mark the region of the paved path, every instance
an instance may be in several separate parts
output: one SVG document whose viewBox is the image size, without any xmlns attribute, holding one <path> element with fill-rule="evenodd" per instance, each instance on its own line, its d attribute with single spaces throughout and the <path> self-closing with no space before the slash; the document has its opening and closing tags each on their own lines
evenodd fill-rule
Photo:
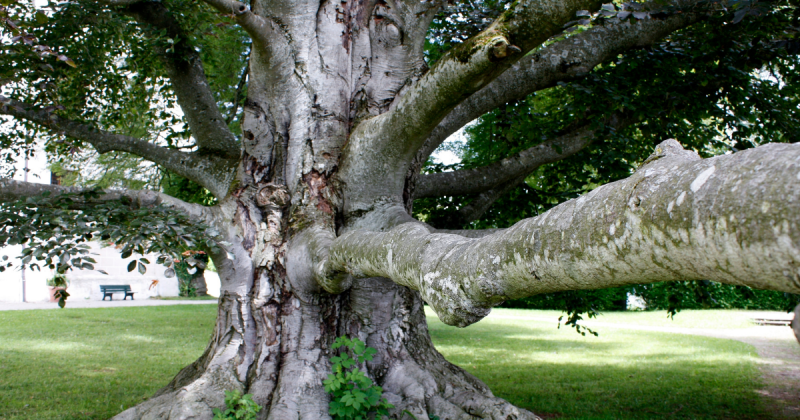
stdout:
<svg viewBox="0 0 800 420">
<path fill-rule="evenodd" d="M 99 301 L 93 300 L 72 300 L 68 299 L 66 308 L 112 308 L 142 306 L 158 306 L 181 305 L 194 305 L 217 304 L 217 300 L 160 300 L 156 299 Z M 53 302 L 35 302 L 31 303 L 11 302 L 0 302 L 0 311 L 9 310 L 51 309 L 59 309 L 57 303 Z"/>
<path fill-rule="evenodd" d="M 639 331 L 651 331 L 678 334 L 696 335 L 735 340 L 754 346 L 761 360 L 759 367 L 761 371 L 764 388 L 756 391 L 770 399 L 770 403 L 775 405 L 775 420 L 800 419 L 800 347 L 791 328 L 784 326 L 760 326 L 745 328 L 717 329 L 665 327 L 623 324 L 590 320 L 580 322 L 590 328 L 618 328 Z M 537 316 L 524 317 L 493 314 L 489 317 L 509 319 L 521 319 L 539 322 L 557 323 L 557 317 Z M 780 312 L 752 312 L 752 318 L 784 319 L 791 320 L 793 315 Z"/>
</svg>

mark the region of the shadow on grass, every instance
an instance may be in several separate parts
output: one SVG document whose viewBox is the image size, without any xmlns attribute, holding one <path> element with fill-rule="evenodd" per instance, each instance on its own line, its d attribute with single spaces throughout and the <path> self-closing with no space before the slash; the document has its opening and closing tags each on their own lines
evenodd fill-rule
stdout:
<svg viewBox="0 0 800 420">
<path fill-rule="evenodd" d="M 755 354 L 752 347 L 735 341 L 694 336 L 609 329 L 600 331 L 600 337 L 581 336 L 570 329 L 556 327 L 547 323 L 533 323 L 522 320 L 490 320 L 462 329 L 447 327 L 434 318 L 428 317 L 433 342 L 447 359 L 483 380 L 496 395 L 536 413 L 546 413 L 545 418 L 574 419 L 769 419 L 771 415 L 755 392 L 760 386 Z"/>
</svg>

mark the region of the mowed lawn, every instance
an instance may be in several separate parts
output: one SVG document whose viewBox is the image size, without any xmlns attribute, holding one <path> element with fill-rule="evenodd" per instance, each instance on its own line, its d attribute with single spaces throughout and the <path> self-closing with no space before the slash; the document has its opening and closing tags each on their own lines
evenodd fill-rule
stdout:
<svg viewBox="0 0 800 420">
<path fill-rule="evenodd" d="M 8 311 L 0 312 L 0 420 L 16 419 L 107 419 L 147 398 L 170 381 L 178 371 L 201 355 L 211 335 L 216 315 L 216 305 L 171 306 L 118 308 Z"/>
<path fill-rule="evenodd" d="M 598 327 L 600 337 L 583 337 L 568 328 L 557 329 L 555 323 L 519 319 L 528 316 L 557 318 L 557 311 L 499 310 L 490 318 L 465 329 L 451 328 L 429 315 L 430 330 L 436 347 L 449 359 L 485 381 L 498 395 L 550 419 L 770 419 L 769 409 L 754 391 L 761 387 L 754 348 L 736 341 Z M 152 395 L 186 365 L 202 353 L 213 328 L 216 305 L 180 306 L 107 309 L 77 309 L 0 312 L 0 419 L 106 419 Z M 742 312 L 699 311 L 676 315 L 676 321 L 666 320 L 663 313 L 633 313 L 607 314 L 603 322 L 689 327 L 693 325 L 738 328 L 748 325 Z"/>
<path fill-rule="evenodd" d="M 755 391 L 761 386 L 757 365 L 758 357 L 752 346 L 736 341 L 678 334 L 635 331 L 599 326 L 594 328 L 600 336 L 582 336 L 569 327 L 556 328 L 559 312 L 495 309 L 489 318 L 465 329 L 448 327 L 429 315 L 428 320 L 434 343 L 448 359 L 486 382 L 496 395 L 547 418 L 574 419 L 771 419 L 770 408 Z M 745 311 L 687 311 L 679 313 L 672 321 L 662 312 L 607 313 L 598 320 L 606 323 L 682 327 L 691 327 L 693 323 L 700 328 L 738 328 L 750 326 Z M 553 318 L 553 322 L 535 322 L 519 319 L 526 316 Z"/>
</svg>

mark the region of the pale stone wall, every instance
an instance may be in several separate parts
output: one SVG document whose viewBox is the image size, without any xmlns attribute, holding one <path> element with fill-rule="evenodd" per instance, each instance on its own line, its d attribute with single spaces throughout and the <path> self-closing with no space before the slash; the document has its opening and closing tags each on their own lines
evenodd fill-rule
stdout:
<svg viewBox="0 0 800 420">
<path fill-rule="evenodd" d="M 136 299 L 145 299 L 158 296 L 179 296 L 177 277 L 169 278 L 164 276 L 164 266 L 153 264 L 158 256 L 152 255 L 145 256 L 152 263 L 147 266 L 146 274 L 142 275 L 137 271 L 127 272 L 127 264 L 138 256 L 122 259 L 117 249 L 110 247 L 104 247 L 98 242 L 90 242 L 92 257 L 97 261 L 96 270 L 79 270 L 68 273 L 70 299 L 102 300 L 100 285 L 130 285 Z M 45 283 L 52 276 L 52 271 L 46 268 L 41 271 L 26 270 L 26 301 L 31 302 L 48 301 L 49 291 Z M 22 302 L 22 274 L 18 269 L 12 268 L 0 274 L 0 301 Z M 220 278 L 215 272 L 205 271 L 209 295 L 219 296 Z M 8 255 L 10 260 L 15 260 L 20 251 L 20 246 L 0 248 L 0 256 Z M 158 284 L 151 289 L 150 286 L 153 280 L 158 280 Z M 115 294 L 113 299 L 122 298 L 123 294 Z M 97 270 L 105 270 L 109 275 L 104 275 Z"/>
<path fill-rule="evenodd" d="M 75 299 L 102 300 L 100 285 L 111 284 L 130 285 L 136 299 L 144 299 L 154 296 L 178 296 L 177 278 L 165 278 L 163 266 L 154 264 L 156 256 L 151 254 L 146 257 L 151 261 L 144 276 L 135 270 L 131 273 L 127 272 L 127 264 L 135 258 L 121 259 L 118 250 L 112 247 L 104 247 L 98 242 L 90 242 L 92 256 L 97 262 L 95 269 L 107 271 L 107 276 L 95 270 L 78 270 L 67 273 L 69 284 L 70 299 Z M 26 302 L 47 301 L 50 295 L 45 281 L 52 276 L 52 271 L 46 268 L 41 271 L 26 270 Z M 22 275 L 20 271 L 12 268 L 0 274 L 0 301 L 22 302 Z M 8 255 L 10 259 L 15 259 L 21 248 L 17 246 L 0 249 L 0 255 Z M 158 280 L 158 285 L 150 289 L 152 280 Z M 123 294 L 115 294 L 114 298 L 122 298 Z"/>
</svg>

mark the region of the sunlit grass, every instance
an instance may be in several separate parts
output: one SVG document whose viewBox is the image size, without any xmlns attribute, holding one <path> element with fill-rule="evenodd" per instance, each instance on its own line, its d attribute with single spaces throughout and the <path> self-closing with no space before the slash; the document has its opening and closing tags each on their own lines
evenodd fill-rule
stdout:
<svg viewBox="0 0 800 420">
<path fill-rule="evenodd" d="M 586 319 L 587 325 L 595 322 L 662 327 L 689 328 L 744 328 L 756 326 L 751 320 L 757 311 L 737 310 L 684 310 L 677 313 L 673 318 L 669 317 L 666 311 L 645 311 L 603 312 L 596 318 Z M 555 322 L 564 312 L 553 310 L 534 310 L 497 308 L 493 310 L 490 317 L 495 318 L 523 317 L 528 318 L 550 318 Z"/>
<path fill-rule="evenodd" d="M 600 337 L 582 337 L 569 328 L 556 329 L 557 311 L 496 310 L 492 317 L 466 329 L 450 328 L 429 316 L 433 341 L 447 358 L 485 381 L 496 394 L 540 414 L 566 419 L 659 419 L 663 418 L 734 419 L 767 419 L 770 415 L 753 390 L 760 387 L 753 348 L 734 341 L 662 333 L 628 332 L 618 328 L 598 327 Z M 213 328 L 216 305 L 191 305 L 183 306 L 53 310 L 0 312 L 0 420 L 79 419 L 106 419 L 147 398 L 170 381 L 178 371 L 201 355 Z M 748 326 L 734 311 L 685 311 L 669 322 L 664 313 L 611 313 L 601 317 L 602 322 L 665 326 L 685 326 L 683 322 L 723 328 Z M 529 321 L 530 317 L 547 318 L 549 322 Z"/>
<path fill-rule="evenodd" d="M 634 331 L 599 327 L 600 337 L 582 336 L 569 328 L 557 329 L 555 323 L 516 319 L 528 315 L 542 317 L 558 315 L 557 311 L 532 311 L 498 310 L 495 316 L 464 329 L 448 327 L 429 315 L 428 320 L 434 342 L 447 359 L 485 381 L 495 394 L 539 414 L 572 419 L 765 419 L 771 417 L 755 391 L 759 386 L 759 375 L 756 365 L 757 356 L 751 346 L 734 341 L 684 335 Z M 629 323 L 638 317 L 638 325 L 661 324 L 657 313 L 619 313 L 604 322 Z M 713 323 L 719 314 L 695 314 L 700 323 Z M 742 324 L 729 315 L 734 327 Z M 723 322 L 716 327 L 728 327 Z"/>
<path fill-rule="evenodd" d="M 106 419 L 147 398 L 170 381 L 181 368 L 195 360 L 203 351 L 212 331 L 216 312 L 216 305 L 177 306 L 17 311 L 0 312 L 0 420 L 32 419 Z"/>
</svg>

